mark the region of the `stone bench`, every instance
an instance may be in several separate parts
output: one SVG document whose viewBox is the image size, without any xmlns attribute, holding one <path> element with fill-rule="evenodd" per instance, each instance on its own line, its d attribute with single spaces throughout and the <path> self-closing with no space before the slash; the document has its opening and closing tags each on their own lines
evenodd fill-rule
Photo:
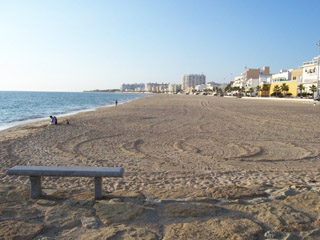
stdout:
<svg viewBox="0 0 320 240">
<path fill-rule="evenodd" d="M 95 199 L 102 199 L 102 177 L 122 177 L 124 172 L 124 168 L 114 167 L 68 167 L 46 166 L 15 166 L 7 171 L 7 175 L 21 175 L 30 176 L 31 186 L 30 194 L 31 198 L 36 198 L 40 197 L 42 193 L 41 186 L 41 176 L 48 176 L 71 177 L 94 177 L 95 190 L 94 195 Z"/>
</svg>

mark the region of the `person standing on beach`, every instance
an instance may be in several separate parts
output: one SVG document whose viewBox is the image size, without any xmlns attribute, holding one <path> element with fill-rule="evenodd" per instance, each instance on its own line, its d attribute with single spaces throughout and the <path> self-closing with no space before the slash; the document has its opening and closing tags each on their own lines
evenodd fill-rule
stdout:
<svg viewBox="0 0 320 240">
<path fill-rule="evenodd" d="M 57 117 L 55 115 L 54 117 L 54 124 L 57 125 L 58 123 Z"/>
<path fill-rule="evenodd" d="M 117 107 L 118 102 L 116 99 L 115 104 Z"/>
</svg>

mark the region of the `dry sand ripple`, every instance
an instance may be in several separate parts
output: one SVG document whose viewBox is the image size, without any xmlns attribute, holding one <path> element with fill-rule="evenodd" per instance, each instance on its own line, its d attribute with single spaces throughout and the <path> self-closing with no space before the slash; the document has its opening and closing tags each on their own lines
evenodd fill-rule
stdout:
<svg viewBox="0 0 320 240">
<path fill-rule="evenodd" d="M 26 178 L 5 176 L 6 170 L 15 165 L 102 166 L 115 166 L 124 167 L 126 173 L 124 179 L 108 179 L 108 184 L 104 184 L 105 190 L 111 191 L 117 189 L 149 189 L 155 187 L 165 188 L 188 187 L 205 189 L 209 186 L 239 184 L 237 185 L 307 183 L 311 181 L 319 181 L 320 107 L 297 102 L 283 101 L 253 101 L 242 99 L 199 96 L 158 95 L 148 98 L 140 99 L 130 103 L 111 108 L 107 108 L 70 117 L 70 125 L 49 126 L 46 122 L 17 127 L 0 133 L 1 173 L 1 183 L 27 182 Z M 84 184 L 92 187 L 92 181 L 88 179 L 58 179 L 51 183 L 45 179 L 44 184 L 48 187 L 80 187 Z"/>
</svg>

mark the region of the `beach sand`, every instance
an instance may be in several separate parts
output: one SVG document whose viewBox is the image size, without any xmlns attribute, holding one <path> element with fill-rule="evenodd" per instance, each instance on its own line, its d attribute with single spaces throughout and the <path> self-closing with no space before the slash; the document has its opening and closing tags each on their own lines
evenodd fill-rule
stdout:
<svg viewBox="0 0 320 240">
<path fill-rule="evenodd" d="M 0 141 L 1 171 L 0 184 L 8 186 L 29 186 L 29 179 L 25 177 L 6 176 L 6 171 L 16 165 L 67 166 L 89 166 L 122 167 L 126 170 L 123 178 L 104 179 L 103 186 L 104 193 L 119 191 L 140 192 L 152 199 L 160 196 L 169 198 L 180 197 L 190 197 L 190 192 L 212 193 L 215 187 L 244 187 L 252 189 L 258 186 L 270 189 L 297 186 L 319 187 L 320 177 L 320 106 L 309 102 L 280 101 L 254 101 L 246 99 L 204 96 L 166 95 L 156 95 L 114 107 L 103 108 L 96 111 L 83 113 L 68 117 L 70 125 L 65 124 L 65 119 L 59 119 L 60 125 L 49 125 L 49 120 L 17 127 L 0 132 Z M 45 177 L 42 183 L 43 189 L 65 191 L 69 189 L 93 189 L 92 178 L 55 178 Z M 169 225 L 166 237 L 171 236 L 172 231 L 176 233 L 177 226 Z M 270 226 L 261 224 L 263 231 L 269 230 Z M 253 236 L 263 236 L 260 230 Z"/>
<path fill-rule="evenodd" d="M 315 107 L 311 104 L 279 101 L 252 101 L 243 99 L 196 96 L 157 95 L 153 97 L 136 101 L 116 107 L 102 109 L 69 117 L 71 124 L 67 125 L 60 120 L 61 124 L 50 126 L 47 121 L 18 127 L 0 133 L 1 142 L 1 183 L 12 183 L 18 180 L 5 175 L 7 170 L 16 165 L 81 166 L 109 166 L 124 167 L 126 175 L 123 179 L 113 180 L 105 187 L 107 191 L 124 188 L 143 189 L 157 187 L 170 188 L 180 186 L 205 189 L 209 186 L 216 186 L 232 184 L 246 185 L 263 184 L 299 184 L 320 180 L 319 170 L 320 118 L 320 106 Z M 73 184 L 73 181 L 60 180 L 56 185 Z M 84 180 L 73 180 L 80 184 Z"/>
</svg>

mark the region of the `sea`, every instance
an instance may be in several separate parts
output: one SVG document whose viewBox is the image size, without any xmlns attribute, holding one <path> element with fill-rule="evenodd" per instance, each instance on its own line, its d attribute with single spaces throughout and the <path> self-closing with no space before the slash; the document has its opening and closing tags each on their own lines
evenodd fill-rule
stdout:
<svg viewBox="0 0 320 240">
<path fill-rule="evenodd" d="M 137 99 L 150 96 L 143 94 L 128 94 L 92 92 L 33 92 L 11 91 L 0 91 L 0 131 L 19 125 L 31 122 L 47 119 L 49 120 L 49 115 L 57 116 L 57 118 L 74 114 L 86 111 L 93 111 L 99 108 L 104 107 L 115 106 L 115 100 L 119 104 L 123 104 Z"/>
</svg>

